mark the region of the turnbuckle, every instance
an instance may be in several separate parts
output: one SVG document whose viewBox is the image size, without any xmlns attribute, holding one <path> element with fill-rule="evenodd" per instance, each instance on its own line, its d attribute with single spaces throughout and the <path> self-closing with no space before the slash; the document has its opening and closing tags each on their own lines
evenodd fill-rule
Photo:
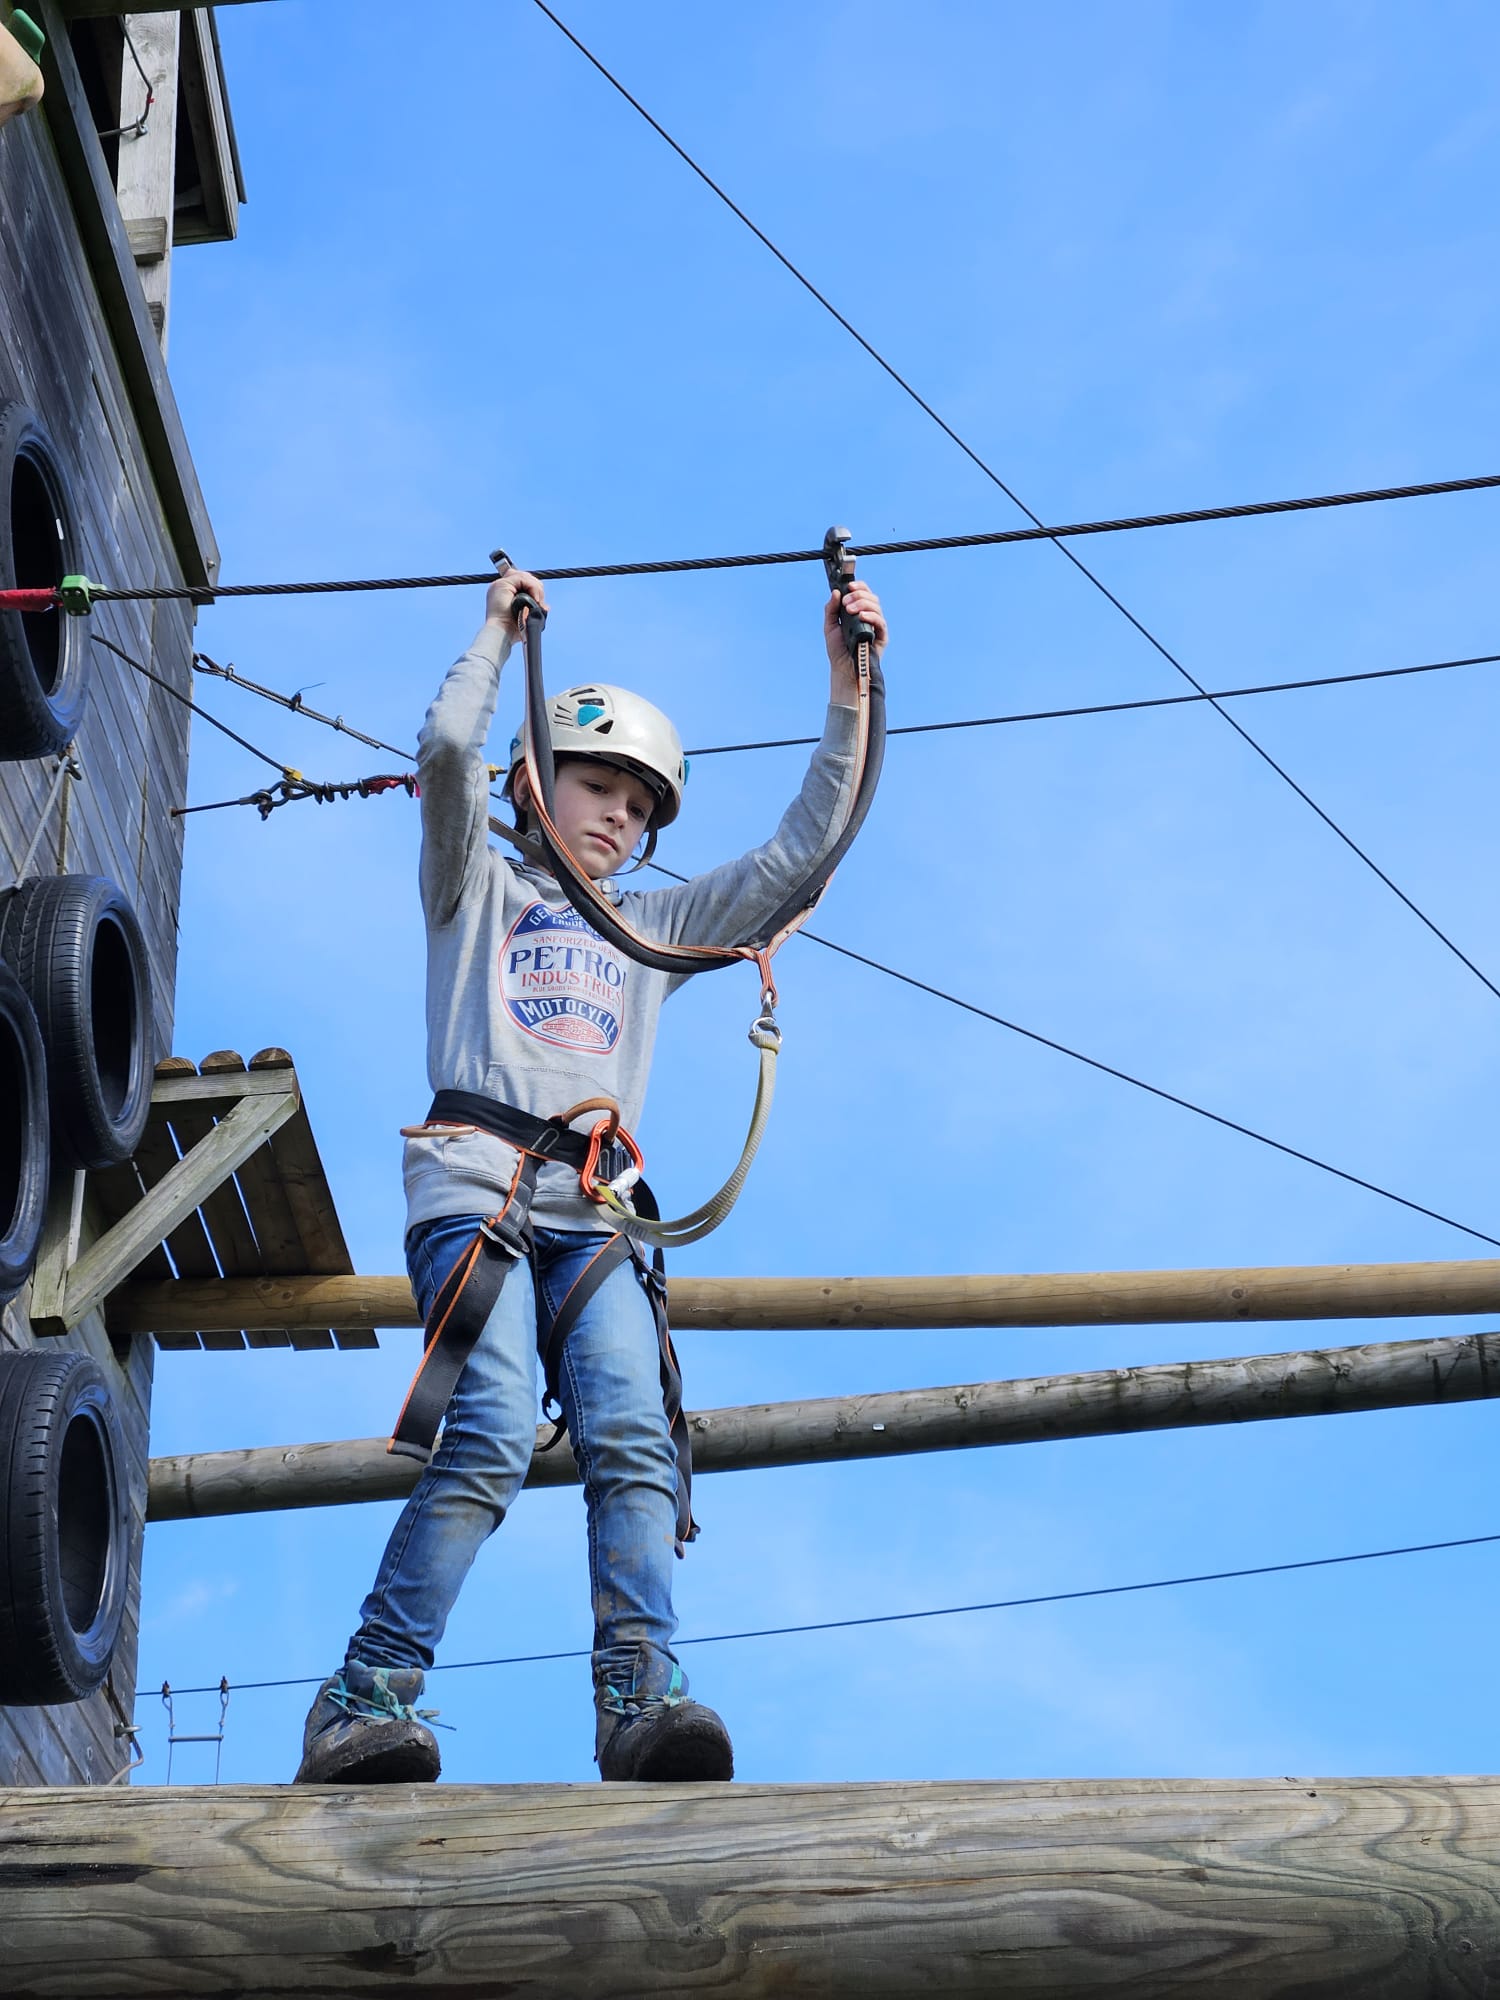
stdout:
<svg viewBox="0 0 1500 2000">
<path fill-rule="evenodd" d="M 823 558 L 830 589 L 839 593 L 841 598 L 855 578 L 855 560 L 849 554 L 846 546 L 850 538 L 850 529 L 842 526 L 832 526 L 826 533 L 823 546 Z M 845 643 L 852 658 L 857 658 L 857 647 L 863 643 L 873 643 L 876 633 L 868 621 L 841 609 L 840 621 Z"/>
</svg>

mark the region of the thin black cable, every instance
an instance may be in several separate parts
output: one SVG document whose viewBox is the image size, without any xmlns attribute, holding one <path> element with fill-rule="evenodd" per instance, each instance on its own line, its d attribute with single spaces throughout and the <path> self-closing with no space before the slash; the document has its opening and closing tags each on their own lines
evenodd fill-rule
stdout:
<svg viewBox="0 0 1500 2000">
<path fill-rule="evenodd" d="M 194 668 L 223 680 L 367 745 L 414 763 L 416 759 L 414 752 L 385 742 L 348 725 L 342 715 L 330 716 L 307 705 L 299 692 L 290 696 L 250 680 L 239 674 L 233 664 L 221 665 L 205 654 L 196 651 L 192 657 Z"/>
<path fill-rule="evenodd" d="M 1217 690 L 1211 695 L 1188 694 L 899 726 L 888 727 L 888 736 L 939 732 L 1100 715 L 1195 704 L 1208 699 L 1224 700 L 1381 680 L 1500 662 L 1499 654 L 1445 660 L 1400 667 Z M 290 696 L 244 677 L 231 663 L 224 667 L 202 653 L 193 654 L 195 667 L 293 712 L 414 764 L 416 755 L 356 729 L 339 716 L 329 716 L 304 703 L 299 694 Z M 691 758 L 782 748 L 815 746 L 820 738 L 811 736 L 692 748 L 685 753 Z"/>
<path fill-rule="evenodd" d="M 831 951 L 1122 1082 L 1317 1169 L 1499 1249 L 1500 1237 L 1492 1236 L 1187 1099 L 922 980 L 803 927 L 796 935 Z M 652 860 L 651 869 L 681 884 L 690 879 Z"/>
<path fill-rule="evenodd" d="M 992 1601 L 720 1633 L 677 1639 L 679 1646 L 702 1645 L 827 1632 L 921 1620 L 1073 1602 L 1217 1582 L 1247 1579 L 1498 1543 L 1500 1533 L 1418 1544 L 1107 1586 L 1101 1586 Z M 581 1648 L 515 1656 L 435 1664 L 431 1672 L 460 1671 L 590 1658 L 590 1648 Z M 232 1692 L 265 1691 L 320 1684 L 324 1676 L 310 1676 L 229 1684 Z M 218 1694 L 222 1683 L 170 1690 L 174 1696 Z"/>
<path fill-rule="evenodd" d="M 1500 474 L 1349 492 L 1074 523 L 905 540 L 849 544 L 850 552 L 862 558 L 989 547 L 1302 512 L 1345 506 L 1500 488 Z M 426 588 L 475 587 L 494 582 L 494 570 L 474 573 L 270 583 L 124 587 L 90 586 L 94 602 L 185 600 L 206 606 L 220 597 L 233 598 L 351 593 Z M 826 552 L 820 548 L 531 569 L 531 573 L 546 581 L 596 580 L 824 562 Z"/>
<path fill-rule="evenodd" d="M 91 634 L 94 641 L 115 655 L 151 682 L 237 744 L 277 771 L 284 777 L 301 777 L 294 767 L 285 764 L 251 743 L 164 679 L 96 631 Z"/>
<path fill-rule="evenodd" d="M 1202 696 L 1242 739 L 1392 893 L 1499 1000 L 1500 987 L 1431 919 L 1207 689 L 1166 645 L 1123 602 L 1040 518 L 981 456 L 938 413 L 726 193 L 546 4 L 546 0 L 533 2 L 587 60 L 877 364 L 1003 494 L 1031 521 L 1039 539 L 1048 539 L 1158 653 Z"/>
<path fill-rule="evenodd" d="M 1169 1103 L 1439 1223 L 1500 1249 L 1500 1237 L 1495 1237 L 1194 1102 L 922 980 L 804 928 L 798 934 L 842 956 Z M 273 790 L 238 798 L 177 810 L 183 812 L 218 810 L 233 806 L 256 805 L 264 819 L 274 807 Z M 349 787 L 307 785 L 304 781 L 296 787 L 296 796 L 330 796 L 359 789 L 358 781 Z M 680 884 L 689 879 L 656 861 L 650 863 L 652 870 Z"/>
<path fill-rule="evenodd" d="M 146 89 L 146 101 L 140 116 L 133 123 L 102 131 L 96 135 L 102 140 L 125 137 L 137 139 L 146 135 L 150 115 L 155 103 L 154 88 L 141 60 L 123 16 L 119 23 L 126 48 Z"/>
<path fill-rule="evenodd" d="M 888 736 L 939 732 L 1111 714 L 1194 704 L 1205 701 L 1273 694 L 1430 673 L 1479 664 L 1500 664 L 1500 654 L 1422 663 L 1417 665 L 1218 690 L 1211 694 L 1193 694 L 1152 698 L 889 727 Z M 684 753 L 690 758 L 781 748 L 816 746 L 820 737 L 791 738 L 694 748 Z"/>
</svg>

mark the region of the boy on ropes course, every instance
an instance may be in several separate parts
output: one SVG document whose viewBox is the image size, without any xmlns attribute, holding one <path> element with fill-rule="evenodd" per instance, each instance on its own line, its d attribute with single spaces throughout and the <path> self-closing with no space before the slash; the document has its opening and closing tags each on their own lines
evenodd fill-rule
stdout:
<svg viewBox="0 0 1500 2000">
<path fill-rule="evenodd" d="M 642 893 L 614 882 L 679 814 L 687 772 L 677 730 L 657 708 L 625 689 L 597 683 L 543 696 L 539 645 L 547 612 L 540 580 L 503 564 L 476 641 L 448 672 L 420 732 L 421 894 L 428 934 L 428 1070 L 436 1096 L 426 1123 L 406 1129 L 407 1267 L 426 1326 L 426 1351 L 389 1446 L 425 1463 L 392 1534 L 341 1668 L 322 1685 L 307 1718 L 298 1783 L 435 1780 L 440 1750 L 418 1702 L 449 1614 L 475 1556 L 520 1491 L 534 1451 L 538 1354 L 551 1407 L 560 1407 L 584 1486 L 595 1635 L 596 1761 L 605 1780 L 728 1780 L 734 1771 L 730 1737 L 717 1713 L 691 1698 L 673 1649 L 672 1561 L 694 1534 L 680 1378 L 666 1325 L 659 1244 L 694 1240 L 727 1213 L 763 1123 L 778 1040 L 769 954 L 807 912 L 867 810 L 883 741 L 883 615 L 832 530 L 826 548 L 833 591 L 823 618 L 832 683 L 825 727 L 800 791 L 765 844 L 682 885 Z M 763 1005 L 750 1037 L 760 1052 L 762 1085 L 744 1161 L 719 1196 L 679 1222 L 661 1224 L 630 1131 L 642 1107 L 661 1004 L 690 973 L 743 958 L 759 968 Z M 527 720 L 510 751 L 506 792 L 518 819 L 515 860 L 490 847 L 488 739 L 504 660 L 524 635 L 528 670 Z"/>
</svg>

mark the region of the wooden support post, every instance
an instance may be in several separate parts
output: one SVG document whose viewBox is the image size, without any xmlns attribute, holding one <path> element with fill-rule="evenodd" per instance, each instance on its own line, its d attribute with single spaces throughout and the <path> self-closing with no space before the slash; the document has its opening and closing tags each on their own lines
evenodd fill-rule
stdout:
<svg viewBox="0 0 1500 2000">
<path fill-rule="evenodd" d="M 180 12 L 124 14 L 122 23 L 127 42 L 122 52 L 121 109 L 117 187 L 120 210 L 140 275 L 149 314 L 165 358 L 168 348 L 171 256 L 175 194 L 178 71 Z M 153 97 L 148 114 L 145 109 L 148 84 Z"/>
<path fill-rule="evenodd" d="M 1089 1273 L 807 1278 L 674 1278 L 670 1303 L 674 1328 L 710 1331 L 992 1328 L 1426 1316 L 1500 1311 L 1500 1259 L 1424 1263 Z M 270 1327 L 400 1328 L 420 1323 L 406 1277 L 344 1276 L 126 1285 L 109 1303 L 111 1330 L 122 1333 Z"/>
<path fill-rule="evenodd" d="M 6 1987 L 17 1994 L 179 2000 L 184 1993 L 463 2000 L 729 1995 L 745 2000 L 800 1994 L 839 1999 L 1057 2000 L 1068 1995 L 1176 1996 L 1176 2000 L 1405 2000 L 1493 1993 L 1500 1978 L 1500 1779 L 1460 1777 L 995 1783 L 158 1789 L 0 1793 Z"/>
<path fill-rule="evenodd" d="M 68 1274 L 77 1256 L 81 1238 L 83 1202 L 87 1176 L 82 1171 L 57 1171 L 54 1176 L 36 1264 L 33 1270 L 28 1310 L 33 1323 L 60 1332 L 65 1330 L 62 1320 Z"/>
<path fill-rule="evenodd" d="M 744 1470 L 1232 1423 L 1461 1402 L 1500 1396 L 1500 1333 L 995 1382 L 691 1413 L 688 1420 L 696 1472 Z M 147 1521 L 401 1498 L 411 1490 L 420 1471 L 414 1460 L 389 1454 L 381 1438 L 155 1458 L 151 1461 Z M 566 1445 L 533 1456 L 528 1485 L 576 1484 L 578 1472 Z M 538 1447 L 551 1435 L 551 1425 L 538 1429 Z"/>
<path fill-rule="evenodd" d="M 66 1274 L 62 1296 L 50 1314 L 39 1315 L 33 1301 L 34 1329 L 41 1335 L 67 1333 L 112 1292 L 145 1255 L 165 1238 L 297 1109 L 301 1099 L 295 1089 L 288 1090 L 284 1073 L 274 1087 L 243 1095 L 214 1129 L 187 1153 L 125 1215 L 92 1244 Z M 213 1079 L 187 1078 L 184 1083 L 212 1083 Z"/>
</svg>

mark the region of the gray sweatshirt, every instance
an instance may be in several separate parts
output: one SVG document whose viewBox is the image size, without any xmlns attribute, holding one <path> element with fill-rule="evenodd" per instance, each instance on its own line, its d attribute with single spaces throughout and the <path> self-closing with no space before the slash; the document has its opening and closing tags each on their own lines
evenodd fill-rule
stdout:
<svg viewBox="0 0 1500 2000">
<path fill-rule="evenodd" d="M 550 871 L 506 857 L 488 844 L 489 780 L 485 749 L 510 640 L 488 625 L 450 670 L 426 717 L 417 748 L 423 831 L 420 884 L 427 930 L 428 1069 L 430 1085 L 485 1094 L 547 1118 L 588 1097 L 611 1096 L 632 1131 L 641 1115 L 661 1004 L 685 977 L 660 974 L 626 958 L 574 912 Z M 767 843 L 684 884 L 648 892 L 610 890 L 626 919 L 652 940 L 710 945 L 741 943 L 779 904 L 832 844 L 853 770 L 856 712 L 833 704 L 800 793 Z M 517 1161 L 513 1150 L 486 1132 L 407 1139 L 403 1164 L 409 1227 L 447 1215 L 493 1213 L 502 1205 Z M 609 1221 L 580 1194 L 576 1172 L 549 1162 L 539 1172 L 532 1219 L 544 1227 L 609 1233 Z M 596 1114 L 586 1114 L 577 1127 L 587 1132 Z"/>
</svg>

